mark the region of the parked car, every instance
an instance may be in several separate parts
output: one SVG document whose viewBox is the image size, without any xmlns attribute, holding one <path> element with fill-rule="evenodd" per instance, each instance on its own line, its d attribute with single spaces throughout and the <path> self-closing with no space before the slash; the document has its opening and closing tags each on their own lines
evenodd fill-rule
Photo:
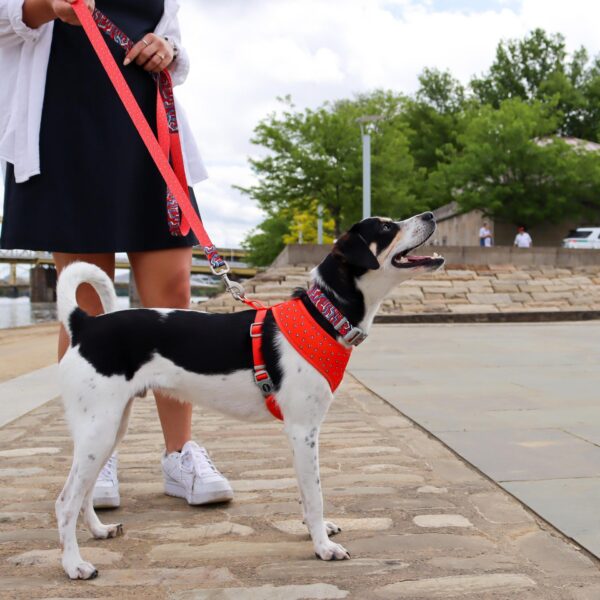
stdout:
<svg viewBox="0 0 600 600">
<path fill-rule="evenodd" d="M 563 248 L 588 249 L 600 249 L 600 227 L 583 227 L 570 231 L 569 233 L 563 240 Z"/>
</svg>

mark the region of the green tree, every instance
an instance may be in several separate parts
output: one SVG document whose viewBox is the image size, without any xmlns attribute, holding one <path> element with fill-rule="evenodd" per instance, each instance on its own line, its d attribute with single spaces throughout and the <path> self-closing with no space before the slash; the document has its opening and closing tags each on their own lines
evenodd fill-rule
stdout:
<svg viewBox="0 0 600 600">
<path fill-rule="evenodd" d="M 266 266 L 272 263 L 283 249 L 285 245 L 283 241 L 284 236 L 289 233 L 289 216 L 283 211 L 277 213 L 269 214 L 263 222 L 257 227 L 250 231 L 242 243 L 242 247 L 249 252 L 247 262 L 254 266 Z"/>
<path fill-rule="evenodd" d="M 549 35 L 543 29 L 536 29 L 523 39 L 504 41 L 498 45 L 495 60 L 488 73 L 471 81 L 471 88 L 475 96 L 481 104 L 490 104 L 497 109 L 505 99 L 520 98 L 527 101 L 539 100 L 551 103 L 554 111 L 559 118 L 556 127 L 560 134 L 594 141 L 599 139 L 600 131 L 600 64 L 598 60 L 590 63 L 588 51 L 583 47 L 574 52 L 570 59 L 567 53 L 564 37 L 560 34 Z"/>
<path fill-rule="evenodd" d="M 258 179 L 258 185 L 241 190 L 258 202 L 259 206 L 272 215 L 284 209 L 303 212 L 310 209 L 310 201 L 317 198 L 334 220 L 336 236 L 340 234 L 344 228 L 360 218 L 362 198 L 362 157 L 360 129 L 355 119 L 366 114 L 376 114 L 384 117 L 372 139 L 372 203 L 374 212 L 393 215 L 406 214 L 423 206 L 414 193 L 416 173 L 408 144 L 406 122 L 400 117 L 404 98 L 390 92 L 377 91 L 372 94 L 326 104 L 315 110 L 297 111 L 289 99 L 285 99 L 283 114 L 271 114 L 255 128 L 253 143 L 268 151 L 266 156 L 250 160 L 251 166 Z"/>
<path fill-rule="evenodd" d="M 561 34 L 549 35 L 542 29 L 536 29 L 522 40 L 501 41 L 497 48 L 495 60 L 487 74 L 480 78 L 475 77 L 471 82 L 471 89 L 482 104 L 490 104 L 497 109 L 505 99 L 518 98 L 526 100 L 533 100 L 540 97 L 540 89 L 553 73 L 566 73 L 566 51 L 564 38 Z"/>
<path fill-rule="evenodd" d="M 406 100 L 404 107 L 403 116 L 408 126 L 407 134 L 409 141 L 409 148 L 417 168 L 424 169 L 426 173 L 436 168 L 448 146 L 457 146 L 457 137 L 460 131 L 461 115 L 466 106 L 465 93 L 463 86 L 448 73 L 432 69 L 426 69 L 419 77 L 420 86 L 414 99 Z"/>
<path fill-rule="evenodd" d="M 464 149 L 442 168 L 437 182 L 441 190 L 447 184 L 450 194 L 466 210 L 479 209 L 491 217 L 516 224 L 533 225 L 544 222 L 557 222 L 565 218 L 597 209 L 600 196 L 600 155 L 596 152 L 577 150 L 552 134 L 556 131 L 557 115 L 553 114 L 550 105 L 539 102 L 527 103 L 519 99 L 503 101 L 497 110 L 488 105 L 480 108 L 468 124 L 461 140 Z"/>
</svg>

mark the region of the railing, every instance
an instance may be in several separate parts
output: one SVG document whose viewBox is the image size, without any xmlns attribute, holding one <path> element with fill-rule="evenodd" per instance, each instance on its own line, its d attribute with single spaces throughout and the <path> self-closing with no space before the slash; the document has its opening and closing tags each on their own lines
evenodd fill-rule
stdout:
<svg viewBox="0 0 600 600">
<path fill-rule="evenodd" d="M 25 250 L 0 250 L 0 263 L 13 265 L 22 264 L 29 264 L 33 266 L 42 265 L 54 265 L 51 253 L 46 252 Z M 232 274 L 240 277 L 253 277 L 256 273 L 256 269 L 248 266 L 242 262 L 247 257 L 248 252 L 242 249 L 226 248 L 221 248 L 217 250 L 227 261 L 231 262 L 231 270 Z M 200 248 L 194 248 L 192 255 L 192 264 L 191 273 L 196 274 L 205 274 L 210 275 L 211 271 L 206 260 L 204 253 Z M 115 265 L 117 269 L 130 269 L 130 265 L 127 258 L 117 260 Z M 239 262 L 243 264 L 233 264 Z"/>
</svg>

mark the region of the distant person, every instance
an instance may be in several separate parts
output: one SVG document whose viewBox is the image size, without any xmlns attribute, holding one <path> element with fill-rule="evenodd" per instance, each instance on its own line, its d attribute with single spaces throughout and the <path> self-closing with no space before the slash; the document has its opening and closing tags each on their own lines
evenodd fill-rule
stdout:
<svg viewBox="0 0 600 600">
<path fill-rule="evenodd" d="M 515 238 L 514 242 L 514 246 L 521 248 L 530 248 L 532 245 L 532 239 L 529 233 L 524 229 L 526 228 L 522 226 L 518 228 L 518 232 Z"/>
<path fill-rule="evenodd" d="M 480 247 L 492 247 L 492 233 L 489 227 L 487 222 L 484 222 L 482 226 L 479 231 Z"/>
</svg>

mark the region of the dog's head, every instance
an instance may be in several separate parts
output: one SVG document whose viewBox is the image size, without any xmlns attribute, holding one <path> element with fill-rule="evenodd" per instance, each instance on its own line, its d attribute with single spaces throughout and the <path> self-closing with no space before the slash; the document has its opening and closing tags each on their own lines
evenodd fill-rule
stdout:
<svg viewBox="0 0 600 600">
<path fill-rule="evenodd" d="M 377 217 L 368 218 L 356 224 L 336 242 L 333 251 L 334 256 L 353 267 L 356 275 L 360 277 L 373 270 L 373 277 L 391 278 L 393 284 L 425 272 L 435 271 L 444 264 L 444 259 L 435 253 L 432 257 L 410 255 L 411 251 L 425 243 L 435 231 L 436 227 L 434 216 L 430 211 L 402 221 L 398 221 Z"/>
</svg>

